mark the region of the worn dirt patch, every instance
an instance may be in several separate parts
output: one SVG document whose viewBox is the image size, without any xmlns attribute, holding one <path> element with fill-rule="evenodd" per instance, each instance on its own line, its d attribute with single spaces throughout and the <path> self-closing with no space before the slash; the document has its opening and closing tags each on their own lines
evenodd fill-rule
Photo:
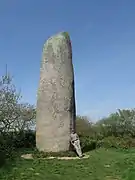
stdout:
<svg viewBox="0 0 135 180">
<path fill-rule="evenodd" d="M 24 154 L 20 156 L 23 158 L 26 159 L 33 159 L 33 158 L 32 154 Z"/>
<path fill-rule="evenodd" d="M 89 155 L 85 155 L 81 158 L 77 157 L 53 157 L 39 158 L 40 159 L 56 159 L 67 160 L 80 159 L 85 159 L 89 158 Z M 33 158 L 32 154 L 25 154 L 20 156 L 23 158 L 26 159 L 33 159 Z"/>
</svg>

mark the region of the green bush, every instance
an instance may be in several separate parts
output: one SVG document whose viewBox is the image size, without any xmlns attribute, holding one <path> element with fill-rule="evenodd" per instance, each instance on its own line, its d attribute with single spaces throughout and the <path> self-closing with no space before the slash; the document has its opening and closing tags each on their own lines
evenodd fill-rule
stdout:
<svg viewBox="0 0 135 180">
<path fill-rule="evenodd" d="M 21 148 L 31 148 L 35 147 L 35 133 L 30 131 L 22 132 L 16 133 L 12 132 L 6 133 L 2 133 L 4 134 L 0 136 L 0 166 L 5 162 L 5 159 L 9 159 L 7 158 L 13 159 L 16 151 Z"/>
<path fill-rule="evenodd" d="M 5 158 L 5 154 L 1 149 L 0 152 L 0 168 L 5 164 L 6 156 Z"/>
<path fill-rule="evenodd" d="M 124 138 L 111 136 L 106 138 L 105 138 L 101 140 L 97 141 L 97 148 L 102 147 L 109 148 L 124 149 L 128 149 L 134 147 L 135 147 L 135 139 L 127 137 L 122 137 Z"/>
<path fill-rule="evenodd" d="M 0 167 L 2 167 L 4 165 L 6 157 L 5 158 L 5 153 L 3 147 L 3 145 L 4 141 L 2 136 L 0 136 Z"/>
<path fill-rule="evenodd" d="M 93 125 L 89 120 L 87 117 L 83 116 L 77 116 L 76 119 L 76 131 L 79 136 L 84 136 L 95 137 L 95 133 L 96 133 Z"/>
<path fill-rule="evenodd" d="M 3 136 L 2 134 L 0 137 L 1 140 L 0 145 L 0 149 L 3 154 L 4 152 L 5 158 L 12 158 L 13 154 L 13 153 L 15 149 L 12 144 L 11 137 L 6 134 L 6 135 Z"/>
<path fill-rule="evenodd" d="M 125 149 L 134 148 L 135 146 L 135 138 L 125 137 L 118 137 L 112 136 L 106 137 L 102 139 L 96 140 L 98 139 L 93 139 L 89 137 L 85 136 L 86 137 L 82 136 L 84 137 L 80 137 L 81 145 L 83 153 L 93 150 L 97 148 L 103 147 L 104 148 L 108 148 Z"/>
<path fill-rule="evenodd" d="M 14 136 L 12 141 L 14 148 L 32 148 L 36 146 L 36 143 L 35 132 L 31 131 L 21 131 L 23 132 L 16 133 Z"/>
<path fill-rule="evenodd" d="M 96 145 L 97 141 L 93 139 L 88 136 L 80 136 L 80 141 L 83 154 L 84 153 L 89 151 L 92 150 L 96 149 Z"/>
</svg>

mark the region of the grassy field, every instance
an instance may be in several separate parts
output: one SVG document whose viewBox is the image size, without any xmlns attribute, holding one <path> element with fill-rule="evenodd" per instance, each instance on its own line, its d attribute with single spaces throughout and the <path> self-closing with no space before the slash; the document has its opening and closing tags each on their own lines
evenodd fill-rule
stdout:
<svg viewBox="0 0 135 180">
<path fill-rule="evenodd" d="M 75 160 L 48 160 L 46 159 L 42 160 L 38 159 L 30 160 L 25 160 L 18 157 L 15 161 L 10 162 L 9 161 L 7 165 L 0 169 L 0 179 L 3 180 L 73 180 L 128 180 L 134 180 L 135 178 L 135 150 L 124 151 L 112 149 L 108 150 L 103 149 L 100 149 L 87 153 L 91 156 L 87 159 Z"/>
</svg>

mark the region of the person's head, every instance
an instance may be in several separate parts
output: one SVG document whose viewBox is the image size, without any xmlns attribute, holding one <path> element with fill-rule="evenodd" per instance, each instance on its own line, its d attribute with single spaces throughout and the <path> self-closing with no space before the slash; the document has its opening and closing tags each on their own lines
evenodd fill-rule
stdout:
<svg viewBox="0 0 135 180">
<path fill-rule="evenodd" d="M 75 132 L 73 128 L 71 131 L 72 134 L 75 134 Z"/>
</svg>

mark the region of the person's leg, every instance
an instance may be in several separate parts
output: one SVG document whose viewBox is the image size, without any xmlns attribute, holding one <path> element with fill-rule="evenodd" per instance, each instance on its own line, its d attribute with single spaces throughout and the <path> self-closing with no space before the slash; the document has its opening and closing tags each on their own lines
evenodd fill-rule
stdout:
<svg viewBox="0 0 135 180">
<path fill-rule="evenodd" d="M 77 140 L 74 142 L 74 146 L 79 157 L 80 157 L 84 156 L 82 154 L 80 143 L 80 142 L 81 141 Z"/>
</svg>

